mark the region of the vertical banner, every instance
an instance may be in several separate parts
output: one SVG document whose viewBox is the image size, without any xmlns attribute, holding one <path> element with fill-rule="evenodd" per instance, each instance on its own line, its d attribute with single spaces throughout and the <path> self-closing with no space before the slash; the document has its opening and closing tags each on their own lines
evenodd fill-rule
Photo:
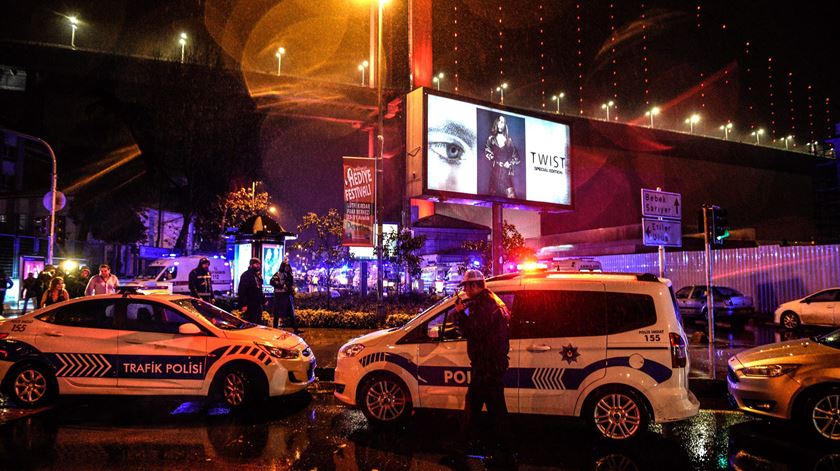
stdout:
<svg viewBox="0 0 840 471">
<path fill-rule="evenodd" d="M 375 185 L 374 178 L 375 166 L 374 159 L 363 157 L 345 157 L 343 158 L 344 202 L 344 214 L 342 246 L 372 247 L 374 238 L 373 230 L 374 222 Z"/>
</svg>

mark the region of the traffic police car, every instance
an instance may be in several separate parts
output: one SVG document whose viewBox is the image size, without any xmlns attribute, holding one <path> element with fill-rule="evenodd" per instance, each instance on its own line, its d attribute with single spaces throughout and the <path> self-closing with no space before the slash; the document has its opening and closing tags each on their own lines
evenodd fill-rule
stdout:
<svg viewBox="0 0 840 471">
<path fill-rule="evenodd" d="M 652 275 L 545 272 L 529 274 L 510 274 L 488 279 L 487 287 L 500 297 L 511 310 L 509 368 L 504 378 L 506 403 L 511 412 L 582 417 L 603 438 L 625 440 L 638 436 L 648 424 L 676 421 L 696 415 L 700 403 L 688 388 L 687 344 L 669 281 Z M 393 423 L 409 416 L 413 408 L 462 409 L 471 373 L 466 344 L 455 321 L 454 298 L 445 298 L 401 327 L 374 332 L 351 341 L 340 348 L 335 373 L 336 397 L 344 403 L 357 406 L 373 423 Z"/>
<path fill-rule="evenodd" d="M 3 392 L 23 406 L 40 406 L 59 394 L 159 395 L 216 395 L 232 407 L 239 407 L 267 397 L 296 393 L 314 381 L 315 357 L 302 339 L 290 333 L 246 322 L 204 301 L 180 295 L 156 295 L 116 294 L 81 298 L 55 304 L 23 316 L 0 323 L 0 386 Z"/>
</svg>

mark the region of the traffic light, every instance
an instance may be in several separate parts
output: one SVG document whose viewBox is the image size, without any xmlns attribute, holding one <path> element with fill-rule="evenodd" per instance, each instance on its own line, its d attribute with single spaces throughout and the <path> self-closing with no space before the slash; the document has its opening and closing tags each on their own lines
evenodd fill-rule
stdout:
<svg viewBox="0 0 840 471">
<path fill-rule="evenodd" d="M 49 232 L 48 226 L 49 222 L 49 218 L 45 216 L 39 216 L 34 218 L 33 224 L 35 232 L 40 235 L 45 235 Z"/>
<path fill-rule="evenodd" d="M 712 207 L 711 227 L 711 242 L 718 245 L 723 245 L 725 239 L 729 237 L 730 235 L 728 219 L 728 215 L 726 210 L 718 207 Z"/>
<path fill-rule="evenodd" d="M 55 239 L 56 243 L 63 244 L 66 239 L 66 218 L 62 216 L 56 217 L 55 222 Z"/>
</svg>

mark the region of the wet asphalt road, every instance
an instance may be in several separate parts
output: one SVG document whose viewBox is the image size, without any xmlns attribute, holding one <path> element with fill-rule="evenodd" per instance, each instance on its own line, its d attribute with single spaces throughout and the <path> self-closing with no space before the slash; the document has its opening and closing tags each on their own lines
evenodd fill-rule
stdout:
<svg viewBox="0 0 840 471">
<path fill-rule="evenodd" d="M 477 448 L 475 457 L 457 458 L 450 451 L 459 419 L 455 414 L 436 412 L 418 413 L 407 425 L 390 431 L 370 427 L 360 412 L 341 406 L 328 392 L 312 391 L 291 397 L 272 399 L 257 411 L 234 414 L 202 400 L 191 402 L 166 398 L 69 398 L 48 409 L 34 412 L 0 425 L 0 469 L 123 469 L 214 469 L 387 470 L 484 469 L 493 465 L 477 456 L 488 452 Z M 826 449 L 800 440 L 796 431 L 787 425 L 749 418 L 738 412 L 703 410 L 694 419 L 668 426 L 656 426 L 635 443 L 613 445 L 594 439 L 580 423 L 551 417 L 513 416 L 514 444 L 519 456 L 519 469 L 729 469 L 833 469 L 840 466 L 840 449 Z"/>
</svg>

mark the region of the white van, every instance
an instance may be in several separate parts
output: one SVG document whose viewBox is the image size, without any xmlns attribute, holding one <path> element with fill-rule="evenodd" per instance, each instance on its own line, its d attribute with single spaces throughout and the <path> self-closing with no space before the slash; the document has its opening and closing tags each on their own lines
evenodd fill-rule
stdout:
<svg viewBox="0 0 840 471">
<path fill-rule="evenodd" d="M 618 440 L 634 438 L 649 424 L 676 421 L 695 416 L 700 404 L 688 388 L 688 361 L 686 336 L 679 321 L 669 280 L 650 275 L 550 272 L 527 274 L 513 273 L 489 279 L 487 286 L 511 308 L 510 366 L 505 377 L 507 406 L 511 412 L 582 417 L 603 437 Z M 466 387 L 470 380 L 470 364 L 465 341 L 454 321 L 454 298 L 442 300 L 401 327 L 374 332 L 348 342 L 339 351 L 335 373 L 336 397 L 346 404 L 358 406 L 371 422 L 388 423 L 408 418 L 413 408 L 463 409 Z"/>
<path fill-rule="evenodd" d="M 138 291 L 145 294 L 190 294 L 189 287 L 189 273 L 198 266 L 199 261 L 203 258 L 209 258 L 214 295 L 219 296 L 232 293 L 232 277 L 230 264 L 226 259 L 214 256 L 193 255 L 189 256 L 171 257 L 157 259 L 147 266 L 141 275 L 125 283 L 128 286 L 136 286 L 140 288 Z"/>
</svg>

